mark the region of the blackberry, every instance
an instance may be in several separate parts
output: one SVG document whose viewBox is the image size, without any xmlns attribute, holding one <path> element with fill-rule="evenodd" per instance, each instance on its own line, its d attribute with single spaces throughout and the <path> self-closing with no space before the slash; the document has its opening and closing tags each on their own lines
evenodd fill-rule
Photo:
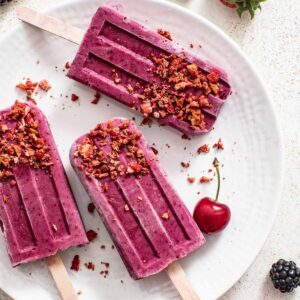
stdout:
<svg viewBox="0 0 300 300">
<path fill-rule="evenodd" d="M 287 261 L 283 259 L 279 259 L 276 263 L 273 264 L 271 269 L 270 272 L 270 276 L 272 281 L 275 288 L 280 290 L 283 293 L 287 293 L 291 292 L 300 285 L 300 268 L 298 268 L 295 262 L 291 261 Z"/>
<path fill-rule="evenodd" d="M 0 0 L 0 5 L 2 5 L 7 4 L 5 3 L 12 1 L 10 0 Z"/>
</svg>

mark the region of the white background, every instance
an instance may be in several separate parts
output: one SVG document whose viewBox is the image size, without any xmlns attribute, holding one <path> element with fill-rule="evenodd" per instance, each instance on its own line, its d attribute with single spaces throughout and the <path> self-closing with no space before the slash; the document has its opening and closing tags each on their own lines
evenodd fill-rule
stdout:
<svg viewBox="0 0 300 300">
<path fill-rule="evenodd" d="M 280 0 L 270 0 L 263 4 L 263 11 L 257 14 L 254 20 L 250 21 L 246 15 L 240 20 L 234 12 L 224 7 L 216 0 L 197 0 L 189 1 L 181 0 L 176 2 L 190 8 L 210 20 L 218 26 L 236 41 L 250 58 L 264 79 L 275 104 L 276 109 L 281 125 L 284 139 L 285 161 L 285 179 L 282 199 L 277 217 L 271 233 L 265 245 L 254 263 L 238 283 L 221 298 L 222 300 L 233 299 L 300 299 L 300 287 L 296 293 L 288 296 L 281 295 L 273 289 L 268 279 L 267 274 L 272 263 L 280 258 L 295 260 L 300 266 L 300 241 L 299 237 L 300 225 L 300 135 L 299 131 L 300 109 L 300 18 L 300 5 L 299 0 L 284 1 Z M 14 8 L 19 4 L 25 4 L 41 9 L 62 1 L 56 0 L 22 0 L 0 8 L 0 34 L 10 30 L 18 22 L 14 14 Z"/>
</svg>

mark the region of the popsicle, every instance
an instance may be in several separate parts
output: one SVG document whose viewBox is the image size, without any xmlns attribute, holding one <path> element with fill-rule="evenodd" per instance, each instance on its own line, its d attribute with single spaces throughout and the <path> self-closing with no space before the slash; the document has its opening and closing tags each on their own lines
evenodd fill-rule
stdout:
<svg viewBox="0 0 300 300">
<path fill-rule="evenodd" d="M 204 244 L 205 240 L 185 205 L 169 182 L 165 173 L 160 166 L 155 155 L 134 123 L 126 119 L 118 118 L 99 125 L 89 133 L 82 136 L 73 144 L 70 153 L 71 163 L 96 207 L 118 250 L 131 276 L 135 279 L 140 279 L 160 272 L 173 262 L 183 257 Z"/>
<path fill-rule="evenodd" d="M 17 7 L 17 14 L 20 19 L 26 22 L 73 42 L 81 45 L 68 73 L 68 76 L 114 98 L 118 101 L 136 110 L 141 111 L 145 117 L 152 117 L 187 134 L 202 134 L 212 129 L 221 109 L 231 90 L 227 73 L 219 67 L 182 48 L 168 39 L 121 14 L 115 9 L 103 4 L 97 11 L 86 34 L 81 30 L 55 18 L 45 15 L 26 7 Z"/>
<path fill-rule="evenodd" d="M 46 119 L 42 112 L 37 108 L 17 101 L 13 106 L 0 112 L 0 221 L 10 261 L 13 267 L 23 263 L 31 262 L 55 255 L 58 251 L 62 251 L 70 247 L 87 243 L 87 237 L 68 182 L 54 141 Z M 52 259 L 51 266 L 55 265 L 55 260 Z"/>
<path fill-rule="evenodd" d="M 187 134 L 200 134 L 211 130 L 225 100 L 230 92 L 230 87 L 227 74 L 222 70 L 211 63 L 204 61 L 197 56 L 185 50 L 168 39 L 121 14 L 116 10 L 106 5 L 102 5 L 97 11 L 92 20 L 69 71 L 68 76 L 114 98 L 118 101 L 142 113 L 146 117 L 153 117 L 164 123 L 174 127 Z"/>
</svg>

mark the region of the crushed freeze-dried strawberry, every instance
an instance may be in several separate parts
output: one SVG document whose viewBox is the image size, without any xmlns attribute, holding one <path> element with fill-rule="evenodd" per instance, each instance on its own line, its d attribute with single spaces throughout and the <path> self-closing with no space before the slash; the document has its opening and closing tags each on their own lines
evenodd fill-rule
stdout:
<svg viewBox="0 0 300 300">
<path fill-rule="evenodd" d="M 2 198 L 3 198 L 3 202 L 6 203 L 7 203 L 9 198 L 8 197 L 7 195 L 3 195 Z"/>
<path fill-rule="evenodd" d="M 111 267 L 110 266 L 110 263 L 101 261 L 101 264 L 105 266 L 107 268 Z"/>
<path fill-rule="evenodd" d="M 38 85 L 39 88 L 44 91 L 47 92 L 51 89 L 51 85 L 50 84 L 47 80 L 44 79 L 40 81 Z"/>
<path fill-rule="evenodd" d="M 3 133 L 7 132 L 8 130 L 8 126 L 5 124 L 0 124 L 0 132 Z"/>
<path fill-rule="evenodd" d="M 142 169 L 142 167 L 139 163 L 135 162 L 130 162 L 128 165 L 127 169 L 127 173 L 131 174 L 136 173 L 140 173 Z"/>
<path fill-rule="evenodd" d="M 129 82 L 129 85 L 128 83 L 126 87 L 128 92 L 131 93 L 134 91 L 134 90 L 131 84 Z"/>
<path fill-rule="evenodd" d="M 75 255 L 72 261 L 71 270 L 73 270 L 77 272 L 78 270 L 79 272 L 80 264 L 80 260 L 79 255 Z"/>
<path fill-rule="evenodd" d="M 65 64 L 65 68 L 68 69 L 70 69 L 71 66 L 69 62 L 67 61 Z"/>
<path fill-rule="evenodd" d="M 115 73 L 114 81 L 117 85 L 118 84 L 121 82 L 121 78 L 119 74 L 116 72 Z"/>
<path fill-rule="evenodd" d="M 95 206 L 94 203 L 89 203 L 88 206 L 88 212 L 92 214 L 93 214 L 95 210 Z"/>
<path fill-rule="evenodd" d="M 160 27 L 158 30 L 157 28 L 157 33 L 166 38 L 172 41 L 172 38 L 170 32 L 162 29 Z"/>
<path fill-rule="evenodd" d="M 199 180 L 200 183 L 208 183 L 212 181 L 212 179 L 205 176 L 202 176 Z"/>
<path fill-rule="evenodd" d="M 224 144 L 221 138 L 219 138 L 217 144 L 216 142 L 213 146 L 213 148 L 217 148 L 219 150 L 224 150 Z"/>
<path fill-rule="evenodd" d="M 92 176 L 100 180 L 109 177 L 114 180 L 119 176 L 127 174 L 145 175 L 149 173 L 149 165 L 144 155 L 144 151 L 138 147 L 138 142 L 141 136 L 141 132 L 133 132 L 129 129 L 130 121 L 126 120 L 117 125 L 114 121 L 110 122 L 106 125 L 98 124 L 96 128 L 90 132 L 90 134 L 78 145 L 74 155 L 75 157 L 79 157 L 81 160 L 80 168 L 85 171 L 87 176 Z M 129 160 L 127 166 L 123 163 L 121 163 L 119 156 L 123 152 Z M 108 143 L 110 144 L 111 152 L 104 154 L 101 148 Z M 107 183 L 103 183 L 102 188 L 104 192 L 108 189 Z"/>
<path fill-rule="evenodd" d="M 100 270 L 100 275 L 103 275 L 104 279 L 105 278 L 108 276 L 109 272 L 108 270 L 102 270 L 101 272 Z"/>
<path fill-rule="evenodd" d="M 151 103 L 150 101 L 146 101 L 140 105 L 141 112 L 146 116 L 147 116 L 152 112 L 152 108 Z"/>
<path fill-rule="evenodd" d="M 185 168 L 189 168 L 190 167 L 190 163 L 188 162 L 181 162 L 181 166 Z"/>
<path fill-rule="evenodd" d="M 101 264 L 105 266 L 104 267 L 107 269 L 100 271 L 100 274 L 104 276 L 105 279 L 106 277 L 109 273 L 109 270 L 106 270 L 110 267 L 110 263 L 101 261 Z"/>
<path fill-rule="evenodd" d="M 159 152 L 156 148 L 152 147 L 151 148 L 152 150 L 155 155 L 157 155 Z"/>
<path fill-rule="evenodd" d="M 124 211 L 127 212 L 130 210 L 130 209 L 127 203 L 126 205 L 125 203 L 124 207 Z"/>
<path fill-rule="evenodd" d="M 37 82 L 33 82 L 29 79 L 28 78 L 25 82 L 21 82 L 16 85 L 17 88 L 23 90 L 27 93 L 28 96 L 31 96 L 35 90 L 38 84 Z"/>
<path fill-rule="evenodd" d="M 168 211 L 162 214 L 162 219 L 166 220 L 170 219 L 170 212 Z"/>
<path fill-rule="evenodd" d="M 101 185 L 102 191 L 103 193 L 104 191 L 104 193 L 108 191 L 109 188 L 108 183 L 104 182 L 106 183 L 104 183 Z"/>
<path fill-rule="evenodd" d="M 141 123 L 141 125 L 148 125 L 149 127 L 150 128 L 152 124 L 152 120 L 150 118 L 147 117 L 143 118 L 143 119 Z"/>
<path fill-rule="evenodd" d="M 90 241 L 88 242 L 91 242 L 96 239 L 96 238 L 98 234 L 93 230 L 90 230 L 86 232 L 88 240 Z"/>
<path fill-rule="evenodd" d="M 218 83 L 220 76 L 220 72 L 216 70 L 215 70 L 211 72 L 207 75 L 207 77 L 208 81 L 212 83 Z"/>
<path fill-rule="evenodd" d="M 87 269 L 94 271 L 95 270 L 95 266 L 94 263 L 90 262 L 84 264 Z"/>
<path fill-rule="evenodd" d="M 52 224 L 52 230 L 55 232 L 57 232 L 58 229 L 56 225 L 54 224 Z"/>
<path fill-rule="evenodd" d="M 101 94 L 97 92 L 94 96 L 94 99 L 90 102 L 93 104 L 97 104 L 99 101 L 101 97 Z"/>
<path fill-rule="evenodd" d="M 182 139 L 187 140 L 191 140 L 191 139 L 187 134 L 183 134 L 182 137 Z"/>
<path fill-rule="evenodd" d="M 42 169 L 49 170 L 49 168 L 52 164 L 51 157 L 49 151 L 50 147 L 45 143 L 44 139 L 40 137 L 39 121 L 35 119 L 36 111 L 26 104 L 16 101 L 7 113 L 2 116 L 2 120 L 8 120 L 14 125 L 9 128 L 4 124 L 0 124 L 1 131 L 0 138 L 0 180 L 4 180 L 13 176 L 12 170 L 14 166 L 21 164 L 27 164 L 36 169 Z"/>
<path fill-rule="evenodd" d="M 205 144 L 201 146 L 197 149 L 197 151 L 199 154 L 204 153 L 208 153 L 210 152 L 210 148 L 208 144 Z"/>
<path fill-rule="evenodd" d="M 162 54 L 158 56 L 152 54 L 150 58 L 153 62 L 155 67 L 153 73 L 160 77 L 161 83 L 159 87 L 157 84 L 145 83 L 140 83 L 136 92 L 137 96 L 140 101 L 140 111 L 147 117 L 153 117 L 157 119 L 164 118 L 168 115 L 175 115 L 178 120 L 184 121 L 189 123 L 191 129 L 199 128 L 203 130 L 206 128 L 206 124 L 203 112 L 203 109 L 211 106 L 207 97 L 212 92 L 215 96 L 219 90 L 218 80 L 219 81 L 218 73 L 214 71 L 208 74 L 210 79 L 204 73 L 196 64 L 190 63 L 184 58 L 179 57 L 174 54 Z M 193 89 L 195 92 L 190 92 L 186 89 Z M 201 92 L 196 94 L 196 90 Z"/>
<path fill-rule="evenodd" d="M 71 94 L 71 100 L 74 102 L 78 100 L 79 98 L 79 96 L 75 94 Z"/>
<path fill-rule="evenodd" d="M 195 177 L 188 176 L 187 179 L 189 183 L 194 183 L 196 179 Z"/>
</svg>

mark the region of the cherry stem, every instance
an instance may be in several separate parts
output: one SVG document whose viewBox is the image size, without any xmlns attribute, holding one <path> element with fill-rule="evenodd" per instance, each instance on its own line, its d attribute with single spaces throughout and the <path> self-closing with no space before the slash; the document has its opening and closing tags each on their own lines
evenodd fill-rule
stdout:
<svg viewBox="0 0 300 300">
<path fill-rule="evenodd" d="M 220 189 L 220 175 L 219 166 L 219 162 L 217 158 L 215 158 L 213 162 L 213 164 L 216 170 L 218 181 L 217 191 L 215 199 L 215 202 L 218 202 L 218 200 Z"/>
</svg>

